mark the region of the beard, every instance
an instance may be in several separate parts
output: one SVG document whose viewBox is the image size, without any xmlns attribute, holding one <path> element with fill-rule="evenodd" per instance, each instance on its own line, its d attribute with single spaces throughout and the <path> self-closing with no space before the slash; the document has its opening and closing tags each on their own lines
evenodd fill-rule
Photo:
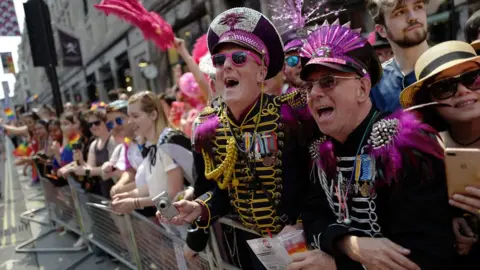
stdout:
<svg viewBox="0 0 480 270">
<path fill-rule="evenodd" d="M 403 33 L 404 33 L 402 37 L 398 37 L 394 36 L 392 32 L 387 28 L 386 31 L 388 39 L 402 48 L 409 48 L 414 47 L 424 42 L 427 38 L 427 31 L 423 28 L 423 24 L 420 32 L 410 33 L 403 31 Z"/>
</svg>

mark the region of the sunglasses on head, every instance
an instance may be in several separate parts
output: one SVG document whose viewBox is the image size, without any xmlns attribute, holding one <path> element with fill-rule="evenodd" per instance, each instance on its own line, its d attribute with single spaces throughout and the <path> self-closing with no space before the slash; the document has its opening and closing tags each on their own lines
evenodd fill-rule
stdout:
<svg viewBox="0 0 480 270">
<path fill-rule="evenodd" d="M 458 84 L 461 84 L 467 88 L 475 91 L 480 89 L 480 69 L 477 69 L 460 74 L 456 76 L 440 80 L 427 85 L 425 88 L 430 92 L 435 99 L 440 100 L 444 100 L 453 97 L 456 93 L 458 89 Z"/>
<path fill-rule="evenodd" d="M 318 87 L 324 90 L 330 89 L 335 87 L 338 83 L 338 79 L 360 79 L 360 77 L 356 76 L 348 77 L 344 76 L 326 75 L 324 76 L 323 76 L 315 82 L 306 83 L 304 87 L 307 91 L 309 93 L 311 92 L 314 86 L 318 85 Z"/>
<path fill-rule="evenodd" d="M 251 56 L 259 66 L 262 62 L 260 58 L 255 54 L 251 52 L 247 51 L 235 51 L 237 52 L 229 53 L 221 53 L 213 55 L 212 58 L 213 66 L 217 68 L 219 67 L 223 67 L 227 59 L 227 58 L 231 58 L 232 62 L 235 66 L 243 66 L 247 63 L 248 59 L 248 56 Z"/>
<path fill-rule="evenodd" d="M 110 130 L 114 128 L 115 123 L 119 126 L 123 125 L 124 121 L 121 117 L 118 117 L 113 120 L 115 121 L 108 121 L 106 124 L 108 129 Z"/>
<path fill-rule="evenodd" d="M 285 62 L 286 60 L 287 65 L 291 67 L 297 67 L 300 62 L 300 57 L 296 55 L 293 55 L 286 57 Z"/>
<path fill-rule="evenodd" d="M 91 128 L 94 126 L 99 126 L 101 123 L 101 121 L 99 120 L 91 122 L 88 123 L 88 127 Z"/>
</svg>

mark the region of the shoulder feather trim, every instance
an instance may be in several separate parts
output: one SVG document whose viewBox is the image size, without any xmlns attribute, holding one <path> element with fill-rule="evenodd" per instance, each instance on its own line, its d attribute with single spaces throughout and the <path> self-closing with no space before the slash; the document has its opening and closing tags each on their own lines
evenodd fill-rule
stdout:
<svg viewBox="0 0 480 270">
<path fill-rule="evenodd" d="M 384 181 L 388 184 L 393 180 L 397 180 L 398 175 L 404 163 L 402 159 L 406 156 L 414 156 L 408 154 L 412 152 L 418 153 L 414 158 L 428 158 L 426 154 L 442 160 L 444 156 L 443 149 L 437 140 L 438 134 L 436 130 L 419 120 L 413 112 L 400 111 L 376 122 L 373 126 L 369 141 L 368 141 L 372 156 L 377 160 L 377 164 L 383 167 L 383 179 L 378 179 Z"/>
</svg>

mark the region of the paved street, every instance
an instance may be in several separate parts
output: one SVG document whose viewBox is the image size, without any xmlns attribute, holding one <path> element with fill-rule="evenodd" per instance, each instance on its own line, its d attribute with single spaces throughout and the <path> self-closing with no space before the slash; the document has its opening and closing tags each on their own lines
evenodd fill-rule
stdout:
<svg viewBox="0 0 480 270">
<path fill-rule="evenodd" d="M 42 208 L 44 204 L 41 200 L 36 200 L 35 194 L 40 192 L 40 186 L 30 186 L 30 179 L 22 175 L 21 168 L 17 168 L 12 165 L 13 157 L 8 157 L 6 162 L 0 162 L 0 182 L 1 192 L 3 196 L 0 200 L 0 270 L 35 270 L 39 269 L 46 270 L 83 269 L 93 270 L 100 269 L 104 270 L 111 269 L 127 269 L 120 264 L 113 262 L 105 256 L 98 256 L 92 255 L 85 257 L 90 253 L 85 249 L 79 252 L 59 253 L 60 252 L 37 253 L 21 253 L 15 252 L 15 247 L 28 240 L 50 230 L 52 227 L 47 226 L 34 222 L 22 222 L 19 216 L 23 211 Z M 23 248 L 48 248 L 69 247 L 73 246 L 78 237 L 72 233 L 59 231 L 56 231 Z M 41 211 L 31 217 L 46 221 L 46 211 Z M 73 267 L 68 268 L 81 258 L 86 258 Z M 11 153 L 11 146 L 9 146 L 9 153 Z"/>
</svg>

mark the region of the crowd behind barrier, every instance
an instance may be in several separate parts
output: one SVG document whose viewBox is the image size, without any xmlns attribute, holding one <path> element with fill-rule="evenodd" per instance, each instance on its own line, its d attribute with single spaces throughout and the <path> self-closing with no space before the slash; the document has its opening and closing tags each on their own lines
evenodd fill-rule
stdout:
<svg viewBox="0 0 480 270">
<path fill-rule="evenodd" d="M 54 226 L 44 234 L 23 243 L 16 247 L 16 252 L 76 252 L 84 250 L 88 245 L 90 252 L 67 268 L 72 269 L 74 265 L 79 265 L 87 257 L 93 254 L 92 245 L 100 249 L 115 258 L 130 269 L 154 269 L 177 270 L 240 269 L 232 265 L 222 240 L 226 226 L 229 231 L 237 229 L 249 230 L 229 218 L 222 218 L 210 231 L 210 242 L 207 248 L 192 259 L 188 260 L 185 258 L 183 248 L 185 241 L 167 231 L 162 227 L 136 212 L 129 214 L 121 214 L 113 212 L 108 206 L 107 200 L 100 196 L 86 192 L 78 186 L 77 181 L 70 175 L 66 183 L 60 184 L 59 180 L 50 178 L 40 173 L 40 180 L 42 187 L 46 207 L 20 214 L 22 219 L 39 223 L 45 225 L 50 224 Z M 77 247 L 25 248 L 30 244 L 42 237 L 56 231 L 57 227 L 62 227 L 66 230 L 84 238 L 86 245 Z M 36 213 L 43 210 L 48 212 L 48 223 L 33 217 Z M 42 172 L 42 164 L 36 163 L 37 171 Z"/>
</svg>

